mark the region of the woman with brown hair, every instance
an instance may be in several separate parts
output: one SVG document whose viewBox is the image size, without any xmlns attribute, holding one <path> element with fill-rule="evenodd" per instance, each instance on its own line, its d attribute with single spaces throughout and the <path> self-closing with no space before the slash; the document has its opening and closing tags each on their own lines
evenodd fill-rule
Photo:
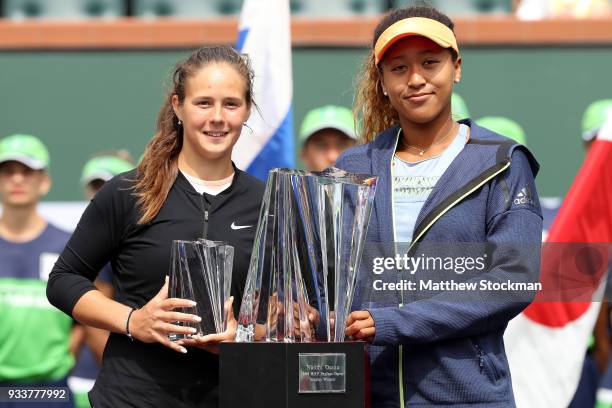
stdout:
<svg viewBox="0 0 612 408">
<path fill-rule="evenodd" d="M 234 339 L 236 324 L 230 307 L 226 332 L 175 342 L 168 341 L 168 333 L 192 334 L 191 329 L 173 323 L 201 320 L 197 315 L 172 311 L 195 306 L 191 299 L 168 299 L 168 283 L 165 277 L 170 269 L 171 244 L 173 240 L 194 240 L 201 238 L 227 242 L 235 247 L 231 296 L 241 300 L 263 191 L 263 184 L 235 167 L 231 160 L 231 153 L 254 104 L 252 92 L 253 73 L 246 58 L 230 47 L 210 47 L 197 50 L 186 60 L 178 63 L 173 75 L 173 85 L 159 113 L 156 134 L 147 147 L 142 161 L 137 169 L 118 175 L 103 186 L 90 203 L 49 278 L 47 293 L 50 302 L 82 323 L 111 331 L 104 354 L 102 368 L 89 398 L 95 408 L 124 406 L 153 407 L 216 407 L 218 403 L 218 342 Z M 116 300 L 107 299 L 92 283 L 101 267 L 111 261 Z M 234 311 L 240 306 L 235 302 Z"/>
</svg>

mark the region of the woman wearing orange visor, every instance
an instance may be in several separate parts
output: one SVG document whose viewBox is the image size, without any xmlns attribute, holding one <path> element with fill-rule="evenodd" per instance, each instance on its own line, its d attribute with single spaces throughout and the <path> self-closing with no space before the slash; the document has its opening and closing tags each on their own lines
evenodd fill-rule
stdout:
<svg viewBox="0 0 612 408">
<path fill-rule="evenodd" d="M 347 335 L 370 343 L 372 406 L 377 407 L 433 406 L 472 407 L 515 407 L 509 368 L 504 348 L 503 335 L 508 322 L 529 304 L 537 288 L 542 221 L 534 179 L 538 169 L 537 161 L 524 146 L 479 126 L 469 119 L 454 121 L 451 116 L 451 97 L 454 85 L 461 80 L 462 62 L 451 19 L 431 7 L 411 7 L 392 11 L 375 28 L 371 54 L 366 60 L 356 97 L 356 116 L 361 120 L 363 145 L 348 150 L 338 159 L 337 166 L 352 172 L 374 174 L 380 178 L 366 240 L 383 246 L 387 242 L 400 255 L 425 257 L 431 255 L 424 248 L 437 248 L 432 255 L 441 255 L 451 247 L 454 252 L 450 269 L 440 267 L 408 273 L 400 268 L 374 273 L 396 283 L 412 279 L 413 285 L 385 285 L 368 280 L 373 276 L 365 255 L 352 313 L 347 324 Z M 465 255 L 471 254 L 478 261 L 474 245 L 482 250 L 480 264 L 466 271 Z M 463 291 L 450 281 L 468 283 Z M 427 285 L 430 280 L 441 285 Z"/>
</svg>

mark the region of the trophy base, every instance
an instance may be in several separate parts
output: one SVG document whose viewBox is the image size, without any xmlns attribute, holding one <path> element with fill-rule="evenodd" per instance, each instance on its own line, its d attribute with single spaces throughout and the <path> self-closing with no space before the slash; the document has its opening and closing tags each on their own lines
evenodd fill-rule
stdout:
<svg viewBox="0 0 612 408">
<path fill-rule="evenodd" d="M 311 343 L 236 343 L 220 343 L 220 408 L 233 408 L 247 405 L 252 408 L 335 408 L 340 407 L 369 408 L 369 363 L 365 342 Z"/>
</svg>

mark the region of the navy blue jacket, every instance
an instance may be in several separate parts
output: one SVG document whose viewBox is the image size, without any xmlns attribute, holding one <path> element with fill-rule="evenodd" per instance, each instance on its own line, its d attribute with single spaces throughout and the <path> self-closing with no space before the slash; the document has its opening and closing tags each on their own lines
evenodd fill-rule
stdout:
<svg viewBox="0 0 612 408">
<path fill-rule="evenodd" d="M 425 300 L 377 307 L 357 299 L 353 310 L 367 309 L 375 321 L 376 335 L 370 348 L 371 370 L 371 390 L 373 407 L 436 406 L 468 407 L 515 407 L 509 367 L 504 348 L 503 334 L 509 320 L 521 312 L 533 298 L 534 293 L 513 299 L 490 294 L 478 301 L 457 302 L 438 295 Z M 426 200 L 415 224 L 412 246 L 433 243 L 482 243 L 496 248 L 485 273 L 487 280 L 495 282 L 537 282 L 539 271 L 539 247 L 541 243 L 542 217 L 534 181 L 539 167 L 535 159 L 525 147 L 477 125 L 472 120 L 464 120 L 471 129 L 469 141 L 441 177 Z M 369 242 L 389 243 L 394 241 L 391 164 L 397 143 L 399 125 L 383 131 L 373 142 L 347 150 L 339 159 L 336 166 L 347 171 L 377 175 L 379 179 L 367 236 Z M 522 251 L 526 243 L 537 250 Z M 367 266 L 363 264 L 359 274 L 368 273 Z"/>
</svg>

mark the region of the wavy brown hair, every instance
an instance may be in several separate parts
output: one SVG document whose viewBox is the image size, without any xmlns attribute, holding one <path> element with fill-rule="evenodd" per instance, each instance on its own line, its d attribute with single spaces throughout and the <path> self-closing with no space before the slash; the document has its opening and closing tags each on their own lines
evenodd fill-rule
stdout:
<svg viewBox="0 0 612 408">
<path fill-rule="evenodd" d="M 370 51 L 363 63 L 361 72 L 358 79 L 353 109 L 356 123 L 361 123 L 361 132 L 360 137 L 363 144 L 374 140 L 377 134 L 399 122 L 399 117 L 397 112 L 392 106 L 387 97 L 383 94 L 381 80 L 382 73 L 375 63 L 374 52 L 375 45 L 378 39 L 387 28 L 398 21 L 412 17 L 421 17 L 433 19 L 447 26 L 453 31 L 455 25 L 450 18 L 432 7 L 423 5 L 392 10 L 383 18 L 375 29 Z M 454 50 L 451 50 L 454 62 L 458 57 Z"/>
<path fill-rule="evenodd" d="M 147 146 L 142 160 L 137 169 L 137 181 L 134 188 L 140 212 L 139 224 L 145 224 L 149 222 L 157 215 L 164 203 L 178 173 L 178 157 L 183 145 L 183 129 L 174 111 L 172 104 L 173 95 L 177 95 L 179 104 L 184 103 L 186 82 L 201 69 L 211 64 L 218 63 L 225 63 L 231 66 L 245 79 L 245 99 L 249 107 L 254 106 L 253 95 L 253 72 L 247 56 L 228 46 L 203 47 L 195 51 L 186 59 L 177 63 L 172 76 L 172 83 L 157 118 L 156 133 Z"/>
</svg>

